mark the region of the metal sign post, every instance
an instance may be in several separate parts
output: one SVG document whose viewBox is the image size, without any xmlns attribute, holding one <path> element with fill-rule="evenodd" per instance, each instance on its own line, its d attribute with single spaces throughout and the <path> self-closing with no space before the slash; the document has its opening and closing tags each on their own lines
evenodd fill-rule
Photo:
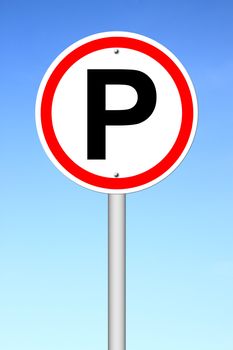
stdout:
<svg viewBox="0 0 233 350">
<path fill-rule="evenodd" d="M 108 197 L 108 350 L 125 350 L 126 346 L 126 194 L 109 194 Z"/>
</svg>

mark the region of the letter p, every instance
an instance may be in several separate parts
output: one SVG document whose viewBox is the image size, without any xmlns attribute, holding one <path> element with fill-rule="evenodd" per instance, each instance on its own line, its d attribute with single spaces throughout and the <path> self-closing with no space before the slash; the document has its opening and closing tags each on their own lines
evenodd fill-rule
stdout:
<svg viewBox="0 0 233 350">
<path fill-rule="evenodd" d="M 131 125 L 138 124 L 148 119 L 153 112 L 156 104 L 157 95 L 155 87 L 150 77 L 141 71 L 122 69 L 89 69 L 87 75 L 87 113 L 88 117 L 87 124 L 87 159 L 106 159 L 106 126 L 121 125 Z M 106 85 L 115 85 L 113 84 L 124 85 L 128 85 L 132 87 L 136 90 L 138 97 L 137 103 L 132 108 L 125 110 L 106 110 Z"/>
</svg>

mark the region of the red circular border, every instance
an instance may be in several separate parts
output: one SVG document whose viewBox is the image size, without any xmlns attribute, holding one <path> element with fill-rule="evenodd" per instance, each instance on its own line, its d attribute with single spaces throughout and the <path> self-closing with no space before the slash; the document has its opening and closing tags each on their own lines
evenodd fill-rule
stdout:
<svg viewBox="0 0 233 350">
<path fill-rule="evenodd" d="M 134 38 L 124 37 L 107 37 L 94 40 L 84 44 L 70 52 L 56 67 L 50 76 L 45 87 L 42 98 L 41 107 L 41 121 L 43 133 L 48 146 L 53 155 L 60 164 L 71 174 L 76 178 L 90 185 L 101 188 L 120 190 L 138 187 L 150 182 L 159 177 L 171 168 L 174 163 L 178 160 L 185 148 L 189 139 L 191 133 L 193 122 L 193 105 L 191 93 L 187 82 L 181 71 L 173 61 L 166 54 L 156 47 L 146 42 Z M 175 83 L 180 95 L 182 108 L 182 120 L 179 133 L 175 143 L 167 155 L 156 165 L 150 169 L 140 174 L 134 176 L 123 178 L 110 178 L 97 175 L 87 171 L 79 166 L 71 160 L 61 147 L 54 132 L 52 120 L 52 105 L 55 92 L 58 85 L 61 79 L 66 72 L 73 64 L 86 55 L 98 50 L 115 47 L 120 48 L 126 48 L 138 51 L 147 55 L 161 64 L 171 76 Z"/>
</svg>

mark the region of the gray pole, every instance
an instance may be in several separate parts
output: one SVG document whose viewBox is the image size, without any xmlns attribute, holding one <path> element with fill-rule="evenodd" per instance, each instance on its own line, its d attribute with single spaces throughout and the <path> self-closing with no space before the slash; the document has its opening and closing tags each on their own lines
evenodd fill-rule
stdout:
<svg viewBox="0 0 233 350">
<path fill-rule="evenodd" d="M 126 194 L 109 194 L 108 197 L 108 350 L 125 350 L 126 346 L 126 268 L 126 221 L 125 210 Z"/>
</svg>

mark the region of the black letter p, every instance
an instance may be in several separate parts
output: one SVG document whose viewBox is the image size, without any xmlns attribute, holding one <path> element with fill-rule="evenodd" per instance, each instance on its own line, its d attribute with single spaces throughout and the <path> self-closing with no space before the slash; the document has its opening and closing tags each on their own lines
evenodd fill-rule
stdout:
<svg viewBox="0 0 233 350">
<path fill-rule="evenodd" d="M 140 123 L 146 120 L 153 113 L 156 103 L 156 90 L 153 82 L 145 73 L 136 70 L 108 69 L 89 69 L 87 77 L 87 112 L 88 116 L 87 129 L 87 159 L 106 159 L 106 147 L 105 143 L 106 125 L 131 125 Z M 106 96 L 105 89 L 106 85 L 114 85 L 112 84 L 124 85 L 128 85 L 132 87 L 136 90 L 138 97 L 137 103 L 131 109 L 123 110 L 106 110 Z"/>
</svg>

